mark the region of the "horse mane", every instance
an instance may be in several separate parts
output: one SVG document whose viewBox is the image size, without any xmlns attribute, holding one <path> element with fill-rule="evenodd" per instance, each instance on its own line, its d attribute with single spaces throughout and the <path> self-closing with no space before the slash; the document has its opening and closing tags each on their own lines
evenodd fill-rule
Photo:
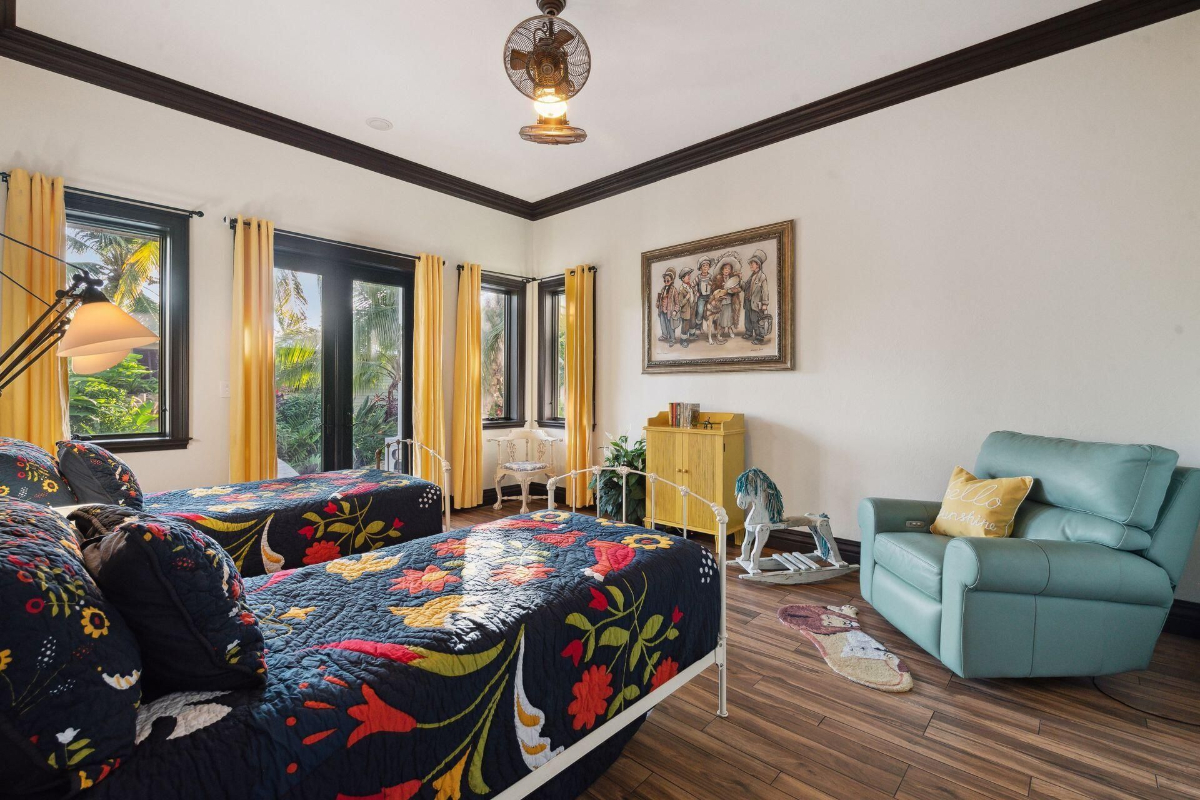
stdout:
<svg viewBox="0 0 1200 800">
<path fill-rule="evenodd" d="M 751 468 L 742 473 L 736 480 L 735 492 L 739 494 L 756 494 L 760 492 L 764 492 L 766 509 L 770 523 L 779 523 L 783 522 L 784 512 L 782 494 L 771 478 L 759 468 Z"/>
</svg>

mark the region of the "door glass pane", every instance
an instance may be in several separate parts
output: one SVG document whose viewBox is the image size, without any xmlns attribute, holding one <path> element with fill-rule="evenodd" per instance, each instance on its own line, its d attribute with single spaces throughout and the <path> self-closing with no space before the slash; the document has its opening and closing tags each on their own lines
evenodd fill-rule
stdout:
<svg viewBox="0 0 1200 800">
<path fill-rule="evenodd" d="M 162 378 L 159 342 L 135 349 L 118 362 L 91 374 L 78 374 L 72 368 L 69 374 L 70 427 L 73 434 L 84 435 L 160 433 L 160 390 Z M 109 227 L 67 222 L 68 261 L 86 268 L 104 281 L 101 289 L 107 297 L 154 332 L 160 334 L 161 312 L 161 282 L 160 259 L 163 249 L 162 237 L 132 233 Z"/>
<path fill-rule="evenodd" d="M 506 377 L 506 340 L 508 297 L 505 293 L 484 289 L 481 293 L 481 335 L 482 419 L 504 419 L 508 417 L 505 400 L 507 396 Z"/>
<path fill-rule="evenodd" d="M 352 301 L 353 340 L 352 411 L 353 468 L 375 465 L 377 450 L 383 446 L 386 440 L 399 437 L 402 428 L 401 407 L 403 376 L 404 327 L 402 323 L 403 307 L 400 287 L 363 281 L 354 281 Z"/>
<path fill-rule="evenodd" d="M 323 464 L 322 332 L 321 277 L 310 273 L 280 269 L 275 269 L 275 373 L 278 476 L 284 477 L 321 471 Z"/>
<path fill-rule="evenodd" d="M 555 418 L 564 419 L 566 415 L 566 310 L 565 293 L 555 294 L 555 302 L 557 309 L 557 321 L 556 328 L 557 348 L 555 385 L 556 389 L 555 410 Z"/>
</svg>

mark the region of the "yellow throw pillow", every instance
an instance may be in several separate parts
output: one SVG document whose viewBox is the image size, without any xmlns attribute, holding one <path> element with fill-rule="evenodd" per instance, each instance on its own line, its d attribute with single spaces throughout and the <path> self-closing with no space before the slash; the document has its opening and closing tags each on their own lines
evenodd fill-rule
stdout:
<svg viewBox="0 0 1200 800">
<path fill-rule="evenodd" d="M 1002 538 L 1010 535 L 1014 518 L 1018 509 L 1030 490 L 1034 479 L 1030 477 L 979 479 L 961 467 L 956 467 L 943 499 L 941 508 L 931 527 L 931 533 L 956 537 L 991 537 Z"/>
</svg>

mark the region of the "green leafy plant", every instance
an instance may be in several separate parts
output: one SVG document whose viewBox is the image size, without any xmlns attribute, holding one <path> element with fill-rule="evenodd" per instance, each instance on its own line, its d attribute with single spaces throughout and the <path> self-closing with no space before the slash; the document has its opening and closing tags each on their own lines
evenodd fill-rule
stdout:
<svg viewBox="0 0 1200 800">
<path fill-rule="evenodd" d="M 593 477 L 588 487 L 597 492 L 597 515 L 618 520 L 622 520 L 622 489 L 623 483 L 626 508 L 624 520 L 633 523 L 640 523 L 646 512 L 646 489 L 644 476 L 635 474 L 623 476 L 614 471 L 602 471 L 598 479 Z M 645 471 L 646 459 L 646 443 L 644 439 L 639 439 L 631 444 L 627 434 L 611 439 L 604 447 L 604 466 L 611 467 L 625 466 L 632 470 Z"/>
</svg>

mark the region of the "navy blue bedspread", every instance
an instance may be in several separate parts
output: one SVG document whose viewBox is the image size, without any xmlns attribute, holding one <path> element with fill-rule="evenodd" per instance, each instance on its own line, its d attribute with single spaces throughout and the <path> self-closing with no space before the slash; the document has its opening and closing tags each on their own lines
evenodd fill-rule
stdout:
<svg viewBox="0 0 1200 800">
<path fill-rule="evenodd" d="M 436 484 L 400 473 L 370 469 L 356 469 L 303 475 L 245 483 L 174 491 L 147 495 L 143 501 L 147 513 L 179 517 L 215 540 L 230 554 L 244 578 L 319 563 L 442 532 L 442 491 Z"/>
<path fill-rule="evenodd" d="M 720 591 L 713 556 L 699 544 L 626 524 L 543 510 L 324 563 L 246 580 L 247 601 L 259 619 L 267 642 L 267 687 L 252 691 L 175 693 L 148 704 L 139 712 L 139 743 L 132 755 L 84 798 L 314 798 L 318 799 L 491 798 L 716 647 Z"/>
</svg>

